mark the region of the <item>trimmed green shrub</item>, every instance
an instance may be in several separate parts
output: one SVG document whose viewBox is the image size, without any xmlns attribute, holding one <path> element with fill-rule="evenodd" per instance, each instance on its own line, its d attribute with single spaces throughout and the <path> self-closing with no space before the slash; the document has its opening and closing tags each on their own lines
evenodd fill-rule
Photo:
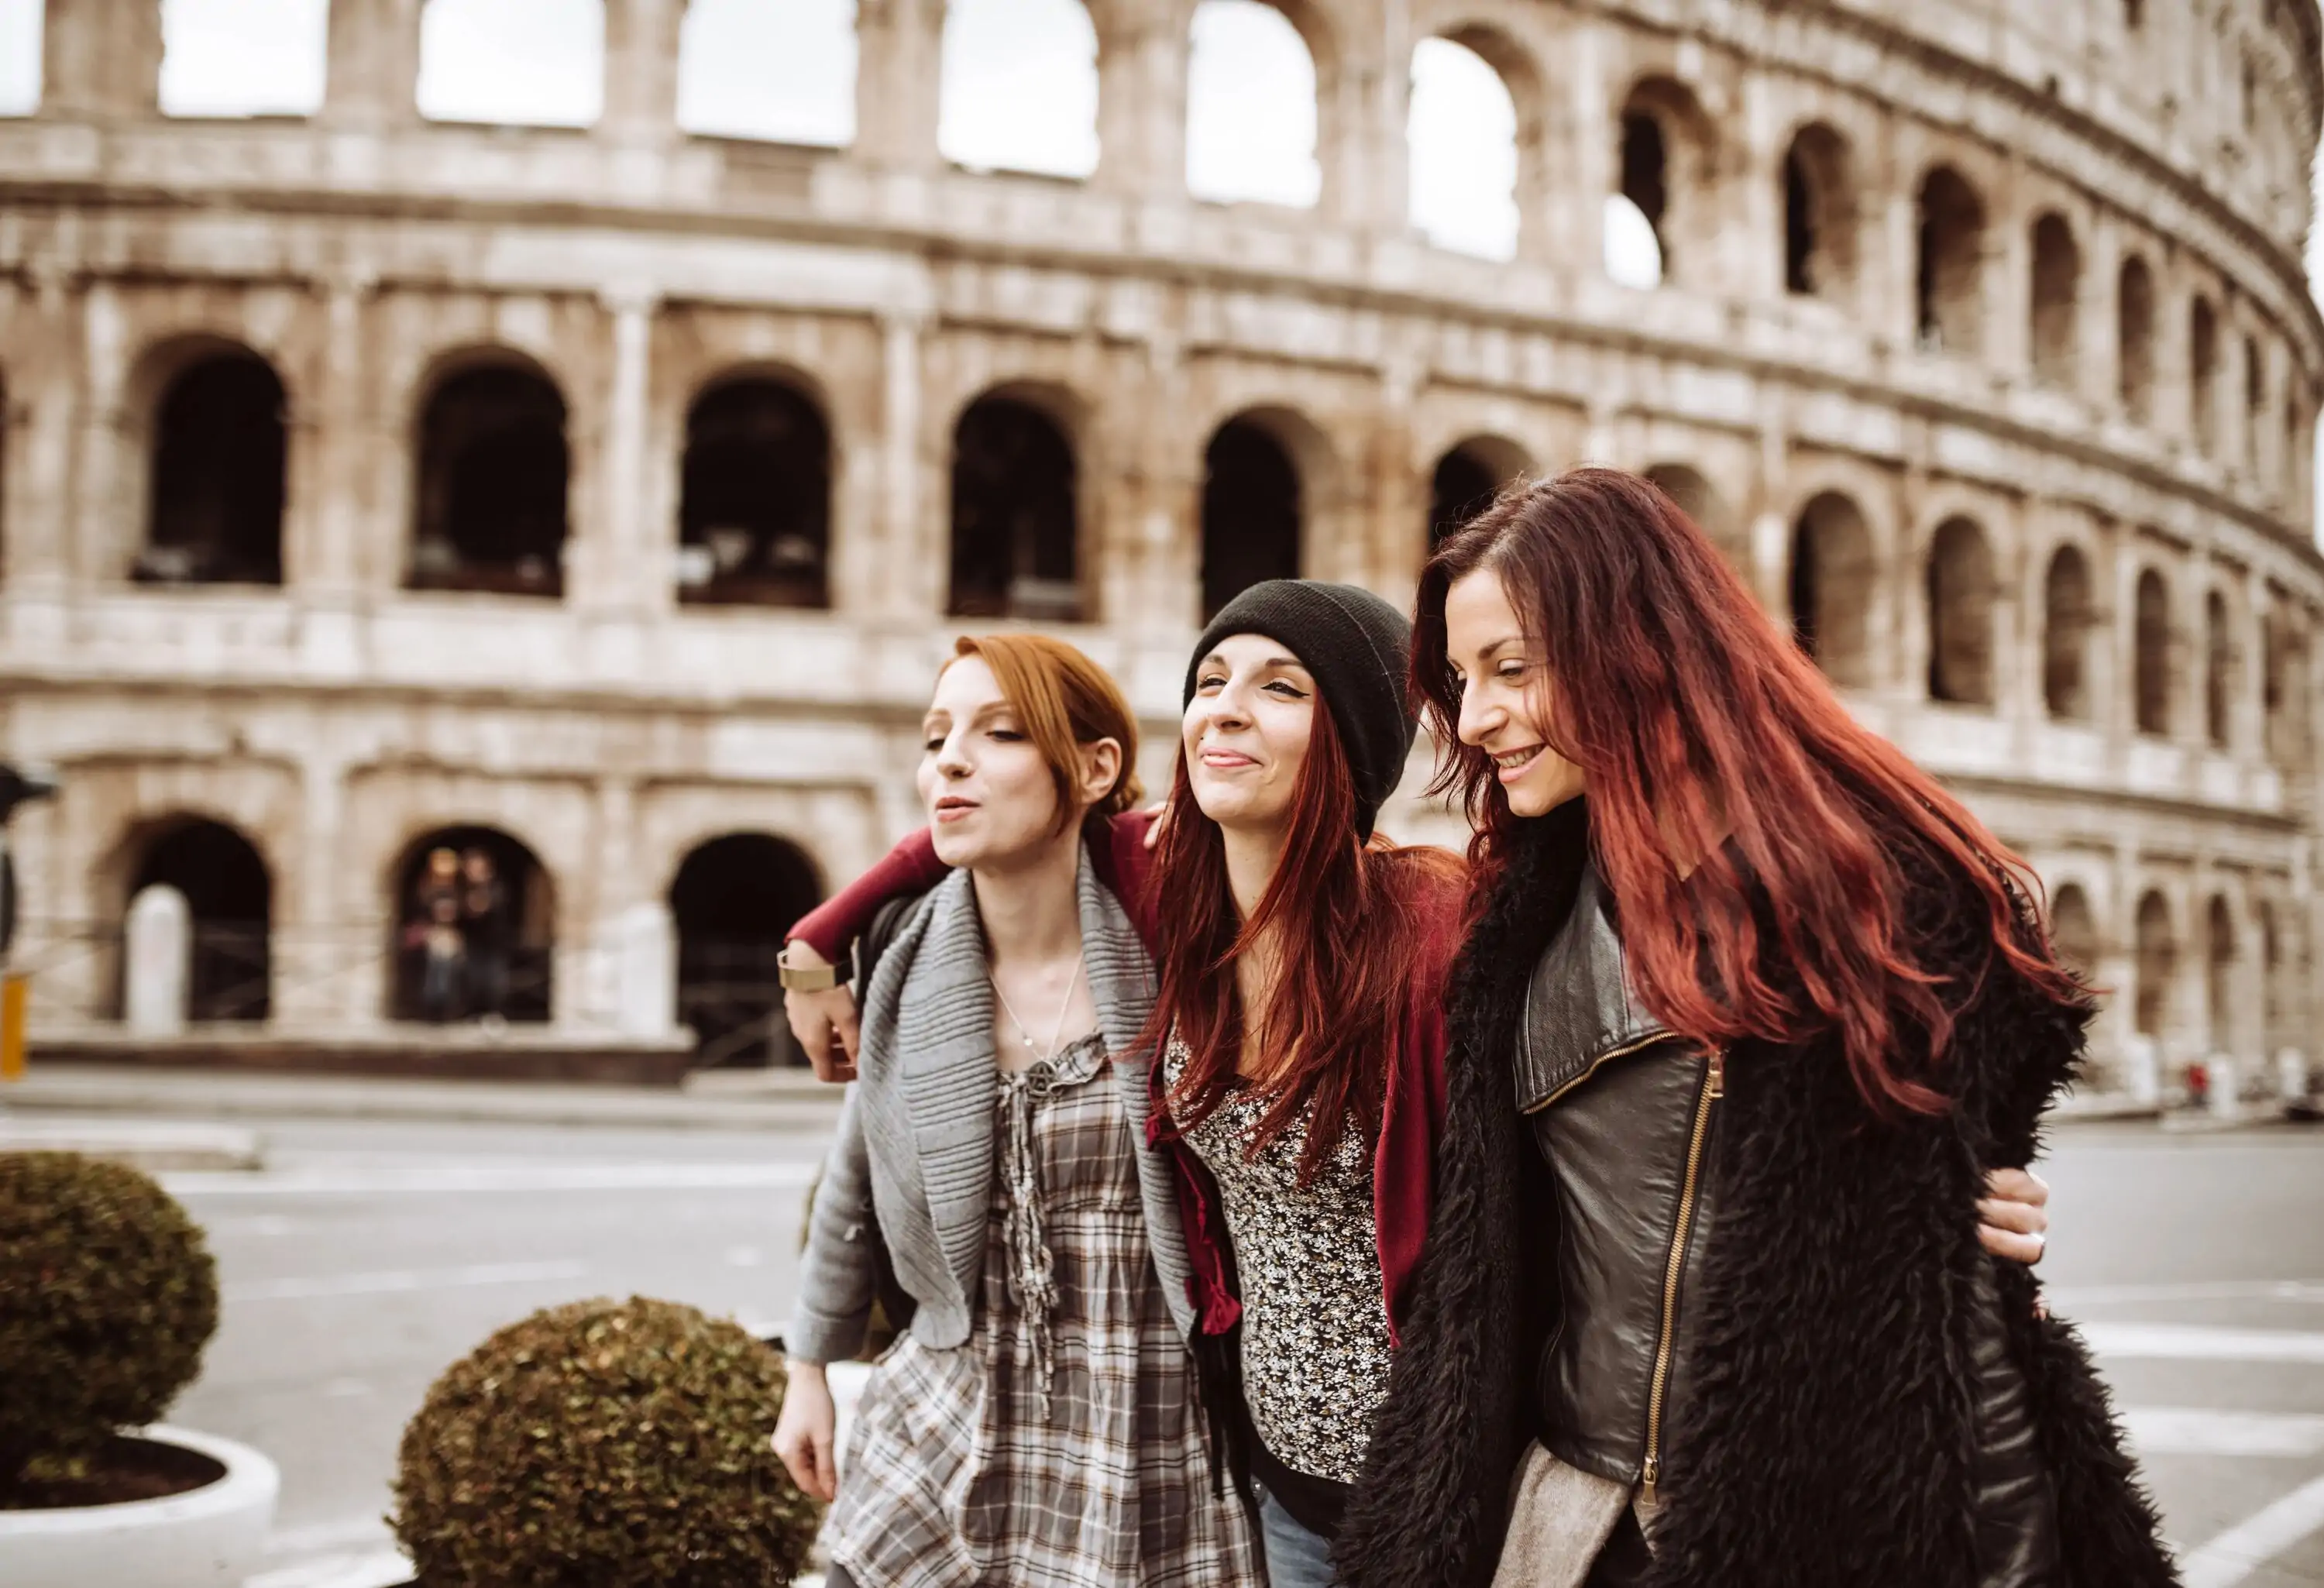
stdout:
<svg viewBox="0 0 2324 1588">
<path fill-rule="evenodd" d="M 780 1355 L 735 1325 L 676 1303 L 635 1297 L 577 1302 L 541 1311 L 493 1334 L 438 1380 L 402 1436 L 392 1526 L 429 1588 L 783 1588 L 803 1565 L 819 1520 L 819 1508 L 793 1485 L 770 1444 L 787 1380 Z"/>
<path fill-rule="evenodd" d="M 215 1264 L 199 1229 L 151 1177 L 124 1166 L 64 1151 L 0 1154 L 0 1491 L 18 1482 L 32 1461 L 70 1463 L 94 1454 L 118 1427 L 157 1421 L 198 1373 L 201 1354 L 217 1325 L 218 1299 Z"/>
</svg>

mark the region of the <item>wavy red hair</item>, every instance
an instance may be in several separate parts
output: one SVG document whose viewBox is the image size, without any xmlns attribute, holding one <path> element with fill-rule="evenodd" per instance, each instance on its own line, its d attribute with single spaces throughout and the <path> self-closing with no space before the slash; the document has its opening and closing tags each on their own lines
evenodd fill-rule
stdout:
<svg viewBox="0 0 2324 1588">
<path fill-rule="evenodd" d="M 1159 991 L 1148 1036 L 1157 1049 L 1173 1034 L 1189 1047 L 1191 1061 L 1167 1098 L 1169 1115 L 1181 1132 L 1201 1124 L 1238 1084 L 1238 1062 L 1251 1016 L 1240 1004 L 1234 960 L 1266 945 L 1278 955 L 1273 1000 L 1258 1018 L 1257 1041 L 1269 1056 L 1282 1056 L 1267 1078 L 1269 1098 L 1259 1124 L 1259 1145 L 1275 1138 L 1314 1105 L 1298 1174 L 1310 1179 L 1351 1126 L 1374 1144 L 1380 1129 L 1389 1060 L 1416 1000 L 1435 997 L 1455 942 L 1462 868 L 1447 850 L 1357 838 L 1354 780 L 1330 712 L 1318 696 L 1307 753 L 1295 784 L 1287 841 L 1268 887 L 1249 920 L 1240 920 L 1229 883 L 1222 832 L 1195 804 L 1183 752 L 1174 775 L 1170 819 L 1158 846 L 1151 878 L 1157 919 L 1167 925 L 1157 954 Z"/>
<path fill-rule="evenodd" d="M 1499 867 L 1517 824 L 1483 752 L 1458 743 L 1460 690 L 1447 661 L 1445 596 L 1452 583 L 1479 571 L 1499 577 L 1551 683 L 1539 725 L 1554 746 L 1585 772 L 1592 854 L 1620 909 L 1625 946 L 1639 997 L 1673 1030 L 1709 1045 L 1754 1038 L 1789 1042 L 1836 1030 L 1858 1091 L 1877 1116 L 1941 1112 L 1947 1102 L 1918 1064 L 1899 1061 L 1906 1039 L 1933 1065 L 1942 1056 L 1956 1011 L 1975 989 L 1953 987 L 1930 964 L 1934 937 L 1964 923 L 1912 919 L 1903 854 L 1931 854 L 1984 916 L 1969 927 L 2016 971 L 2061 999 L 2080 989 L 2020 912 L 2041 896 L 2037 879 L 1969 811 L 1888 742 L 1859 725 L 1790 636 L 1779 631 L 1702 531 L 1648 481 L 1616 471 L 1589 467 L 1508 494 L 1437 550 L 1421 577 L 1413 678 L 1443 755 L 1434 792 L 1458 792 L 1476 826 L 1471 852 L 1480 889 Z"/>
</svg>

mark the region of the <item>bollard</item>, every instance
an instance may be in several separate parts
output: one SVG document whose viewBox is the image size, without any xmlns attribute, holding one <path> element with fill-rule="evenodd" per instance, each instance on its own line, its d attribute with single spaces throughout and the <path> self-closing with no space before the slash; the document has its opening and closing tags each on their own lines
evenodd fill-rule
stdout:
<svg viewBox="0 0 2324 1588">
<path fill-rule="evenodd" d="M 2307 1102 L 2310 1091 L 2307 1056 L 2299 1048 L 2286 1047 L 2278 1050 L 2276 1057 L 2276 1076 L 2280 1100 L 2289 1105 L 2299 1105 Z"/>
<path fill-rule="evenodd" d="M 26 1072 L 26 1033 L 30 978 L 23 974 L 9 974 L 0 980 L 0 1082 L 21 1082 Z"/>
<path fill-rule="evenodd" d="M 2209 1081 L 2208 1096 L 2209 1112 L 2213 1119 L 2232 1120 L 2240 1117 L 2239 1079 L 2236 1060 L 2227 1054 L 2214 1054 L 2206 1061 Z"/>
<path fill-rule="evenodd" d="M 176 889 L 157 883 L 140 891 L 131 904 L 125 936 L 125 1024 L 136 1035 L 161 1037 L 180 1035 L 185 1028 L 190 976 L 191 928 L 189 909 L 185 896 Z"/>
<path fill-rule="evenodd" d="M 669 1037 L 675 1029 L 677 992 L 677 942 L 671 914 L 664 905 L 642 902 L 625 910 L 614 921 L 616 1029 L 625 1036 L 652 1039 Z"/>
<path fill-rule="evenodd" d="M 2152 1106 L 2159 1101 L 2161 1093 L 2160 1064 L 2155 1039 L 2146 1034 L 2133 1034 L 2125 1044 L 2123 1067 L 2125 1086 L 2132 1101 L 2143 1106 Z"/>
</svg>

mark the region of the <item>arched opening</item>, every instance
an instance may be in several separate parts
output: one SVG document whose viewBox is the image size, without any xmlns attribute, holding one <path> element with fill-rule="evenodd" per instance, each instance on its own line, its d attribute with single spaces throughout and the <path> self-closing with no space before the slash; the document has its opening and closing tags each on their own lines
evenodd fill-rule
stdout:
<svg viewBox="0 0 2324 1588">
<path fill-rule="evenodd" d="M 689 134 L 836 148 L 852 143 L 855 134 L 858 49 L 853 0 L 786 0 L 775 6 L 760 0 L 687 0 L 680 29 L 675 115 L 678 126 Z"/>
<path fill-rule="evenodd" d="M 1471 437 L 1455 445 L 1441 457 L 1433 471 L 1427 542 L 1431 550 L 1449 535 L 1465 526 L 1491 503 L 1503 487 L 1526 472 L 1530 462 L 1516 445 L 1492 437 Z"/>
<path fill-rule="evenodd" d="M 154 412 L 147 540 L 134 569 L 139 581 L 165 584 L 207 583 L 280 584 L 287 448 L 284 390 L 270 363 L 245 349 L 204 355 L 173 375 L 164 389 Z"/>
<path fill-rule="evenodd" d="M 2225 896 L 2214 895 L 2207 910 L 2207 996 L 2211 1051 L 2230 1054 L 2235 1050 L 2235 1021 L 2238 948 L 2232 909 Z"/>
<path fill-rule="evenodd" d="M 1977 192 L 1959 171 L 1942 164 L 1927 172 L 1919 189 L 1917 211 L 1918 236 L 1916 282 L 1917 334 L 1924 349 L 1975 355 L 1983 352 L 1985 208 Z"/>
<path fill-rule="evenodd" d="M 1784 162 L 1785 217 L 1785 286 L 1792 294 L 1843 300 L 1852 292 L 1856 278 L 1858 216 L 1855 178 L 1848 142 L 1830 125 L 1819 122 L 1804 126 L 1794 135 Z"/>
<path fill-rule="evenodd" d="M 1186 77 L 1186 183 L 1193 198 L 1215 202 L 1254 201 L 1303 208 L 1313 208 L 1321 197 L 1316 64 L 1309 44 L 1285 13 L 1259 0 L 1200 0 L 1192 15 Z"/>
<path fill-rule="evenodd" d="M 688 852 L 672 882 L 668 901 L 678 937 L 678 1019 L 696 1033 L 697 1064 L 706 1066 L 805 1063 L 784 1022 L 778 960 L 790 926 L 820 901 L 821 891 L 815 866 L 793 844 L 762 834 L 739 832 L 708 841 Z"/>
<path fill-rule="evenodd" d="M 2198 294 L 2190 309 L 2190 396 L 2191 426 L 2198 446 L 2207 456 L 2216 450 L 2218 437 L 2218 328 L 2216 313 L 2208 299 Z"/>
<path fill-rule="evenodd" d="M 2257 913 L 2261 951 L 2262 992 L 2261 1002 L 2263 1048 L 2272 1053 L 2284 1035 L 2285 990 L 2282 984 L 2283 956 L 2276 913 L 2271 901 L 2261 900 Z"/>
<path fill-rule="evenodd" d="M 2053 386 L 2070 386 L 2075 379 L 2079 346 L 2080 254 L 2069 223 L 2062 216 L 2052 211 L 2040 217 L 2034 226 L 2030 338 L 2031 363 L 2036 378 Z"/>
<path fill-rule="evenodd" d="M 468 590 L 554 597 L 560 594 L 567 522 L 568 466 L 565 402 L 547 377 L 533 368 L 503 363 L 464 368 L 438 382 L 425 403 L 420 423 L 417 519 L 409 582 L 413 588 Z"/>
<path fill-rule="evenodd" d="M 2083 888 L 2070 882 L 2058 888 L 2051 901 L 2052 942 L 2059 958 L 2087 984 L 2094 981 L 2102 952 L 2095 918 Z"/>
<path fill-rule="evenodd" d="M 2145 13 L 2144 0 L 2123 0 L 2123 18 L 2126 31 L 2135 33 L 2143 30 Z"/>
<path fill-rule="evenodd" d="M 2088 665 L 2089 641 L 2095 620 L 2092 585 L 2088 560 L 2077 547 L 2065 544 L 2052 554 L 2044 580 L 2043 692 L 2046 709 L 2052 718 L 2086 721 L 2091 714 Z"/>
<path fill-rule="evenodd" d="M 2133 255 L 2121 267 L 2117 292 L 2118 368 L 2119 394 L 2125 410 L 2133 420 L 2144 423 L 2151 418 L 2154 372 L 2153 336 L 2154 323 L 2154 294 L 2152 272 L 2143 259 Z"/>
<path fill-rule="evenodd" d="M 1226 420 L 1213 435 L 1205 451 L 1205 475 L 1202 508 L 1202 581 L 1204 622 L 1246 587 L 1267 579 L 1299 577 L 1303 532 L 1303 491 L 1300 473 L 1288 449 L 1264 421 L 1249 414 Z"/>
<path fill-rule="evenodd" d="M 1869 608 L 1873 593 L 1875 568 L 1871 537 L 1860 510 L 1846 496 L 1827 491 L 1809 501 L 1796 522 L 1793 540 L 1789 592 L 1795 641 L 1836 686 L 1865 688 L 1872 683 Z"/>
<path fill-rule="evenodd" d="M 1739 520 L 1730 504 L 1702 474 L 1691 466 L 1675 463 L 1658 463 L 1645 469 L 1644 477 L 1657 487 L 1710 539 L 1728 565 L 1748 578 L 1748 549 Z"/>
<path fill-rule="evenodd" d="M 831 472 L 831 439 L 816 403 L 788 383 L 763 378 L 740 378 L 715 384 L 697 397 L 688 413 L 682 475 L 678 574 L 682 601 L 815 607 L 827 605 Z"/>
<path fill-rule="evenodd" d="M 2243 365 L 2245 375 L 2245 423 L 2243 430 L 2246 467 L 2256 475 L 2261 466 L 2262 440 L 2265 420 L 2266 392 L 2266 368 L 2262 346 L 2255 337 L 2246 336 L 2243 343 Z"/>
<path fill-rule="evenodd" d="M 2135 1030 L 2143 1035 L 2160 1039 L 2168 1025 L 2177 970 L 2177 947 L 2167 902 L 2159 891 L 2150 891 L 2142 898 L 2135 914 L 2136 991 L 2134 1011 Z"/>
<path fill-rule="evenodd" d="M 391 992 L 391 1019 L 439 1023 L 464 1019 L 545 1023 L 551 1016 L 556 908 L 552 878 L 526 845 L 499 829 L 475 825 L 440 828 L 415 841 L 396 870 L 393 909 L 396 974 Z"/>
<path fill-rule="evenodd" d="M 235 828 L 213 820 L 187 818 L 161 825 L 152 836 L 130 879 L 129 900 L 155 885 L 175 889 L 187 901 L 191 932 L 186 1015 L 189 1021 L 264 1021 L 271 1013 L 272 882 L 265 863 L 254 845 Z"/>
<path fill-rule="evenodd" d="M 1969 519 L 1955 517 L 1940 525 L 1932 540 L 1926 570 L 1930 647 L 1928 686 L 1932 700 L 1988 706 L 1994 704 L 1994 611 L 1996 586 L 1990 547 L 1980 528 Z"/>
<path fill-rule="evenodd" d="M 1021 618 L 1029 621 L 1079 621 L 1084 612 L 1078 568 L 1079 515 L 1076 459 L 1065 432 L 1046 410 L 1019 397 L 988 394 L 969 404 L 955 427 L 952 468 L 951 586 L 947 610 L 954 615 Z"/>
<path fill-rule="evenodd" d="M 944 158 L 973 170 L 1018 171 L 1074 179 L 1087 178 L 1098 165 L 1098 42 L 1094 27 L 1081 0 L 948 0 L 944 8 L 937 137 Z"/>
<path fill-rule="evenodd" d="M 1410 174 L 1408 221 L 1437 247 L 1497 260 L 1513 259 L 1522 222 L 1517 198 L 1519 162 L 1517 111 L 1508 82 L 1484 55 L 1450 38 L 1420 41 L 1413 51 L 1406 136 Z"/>
<path fill-rule="evenodd" d="M 1711 266 L 1717 221 L 1710 177 L 1714 166 L 1714 132 L 1692 90 L 1674 79 L 1651 76 L 1636 84 L 1624 102 L 1619 119 L 1619 165 L 1617 195 L 1651 231 L 1660 281 L 1685 281 Z M 1644 276 L 1644 259 L 1623 262 L 1613 272 L 1619 281 L 1628 270 Z M 1617 265 L 1614 251 L 1621 238 L 1610 227 L 1607 238 L 1609 268 Z"/>
<path fill-rule="evenodd" d="M 551 126 L 586 126 L 597 122 L 603 107 L 605 61 L 604 0 L 538 0 L 514 7 L 497 0 L 426 0 L 421 14 L 420 56 L 414 98 L 421 116 L 437 121 Z"/>
<path fill-rule="evenodd" d="M 2151 568 L 2141 573 L 2135 592 L 2134 671 L 2135 722 L 2139 733 L 2167 737 L 2172 733 L 2172 631 L 2167 588 L 2160 573 Z"/>
<path fill-rule="evenodd" d="M 2233 706 L 2237 683 L 2238 662 L 2227 600 L 2215 589 L 2208 594 L 2205 605 L 2205 728 L 2207 740 L 2214 748 L 2227 749 L 2232 741 Z"/>
</svg>

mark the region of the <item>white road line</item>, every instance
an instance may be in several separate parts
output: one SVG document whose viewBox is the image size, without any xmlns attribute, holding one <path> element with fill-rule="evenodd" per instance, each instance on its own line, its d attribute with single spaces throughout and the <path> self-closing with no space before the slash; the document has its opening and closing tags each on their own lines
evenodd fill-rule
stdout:
<svg viewBox="0 0 2324 1588">
<path fill-rule="evenodd" d="M 576 1279 L 587 1274 L 587 1265 L 576 1260 L 470 1265 L 433 1270 L 392 1270 L 246 1282 L 222 1287 L 223 1298 L 229 1303 L 359 1296 Z"/>
<path fill-rule="evenodd" d="M 265 1172 L 188 1171 L 158 1176 L 172 1196 L 203 1197 L 533 1193 L 804 1188 L 815 1176 L 815 1165 L 800 1163 L 613 1163 L 576 1165 L 567 1164 L 289 1168 Z"/>
<path fill-rule="evenodd" d="M 2181 1560 L 2182 1588 L 2235 1588 L 2258 1568 L 2324 1527 L 2324 1477 L 2319 1477 L 2234 1526 Z"/>
<path fill-rule="evenodd" d="M 2132 1443 L 2143 1455 L 2236 1457 L 2310 1457 L 2324 1453 L 2324 1415 L 2225 1411 L 2209 1408 L 2131 1408 L 2121 1413 Z"/>
<path fill-rule="evenodd" d="M 2324 1364 L 2324 1333 L 2242 1329 L 2189 1325 L 2146 1323 L 2085 1323 L 2078 1326 L 2087 1343 L 2101 1357 L 2163 1360 Z"/>
<path fill-rule="evenodd" d="M 383 1516 L 372 1514 L 286 1528 L 277 1528 L 268 1534 L 264 1550 L 269 1556 L 311 1556 L 323 1553 L 376 1549 L 392 1543 L 392 1534 Z"/>
<path fill-rule="evenodd" d="M 2053 1308 L 2070 1314 L 2079 1307 L 2128 1303 L 2225 1300 L 2272 1300 L 2324 1304 L 2324 1280 L 2242 1280 L 2170 1284 L 2131 1284 L 2109 1286 L 2064 1287 L 2047 1289 L 2044 1296 Z"/>
</svg>

